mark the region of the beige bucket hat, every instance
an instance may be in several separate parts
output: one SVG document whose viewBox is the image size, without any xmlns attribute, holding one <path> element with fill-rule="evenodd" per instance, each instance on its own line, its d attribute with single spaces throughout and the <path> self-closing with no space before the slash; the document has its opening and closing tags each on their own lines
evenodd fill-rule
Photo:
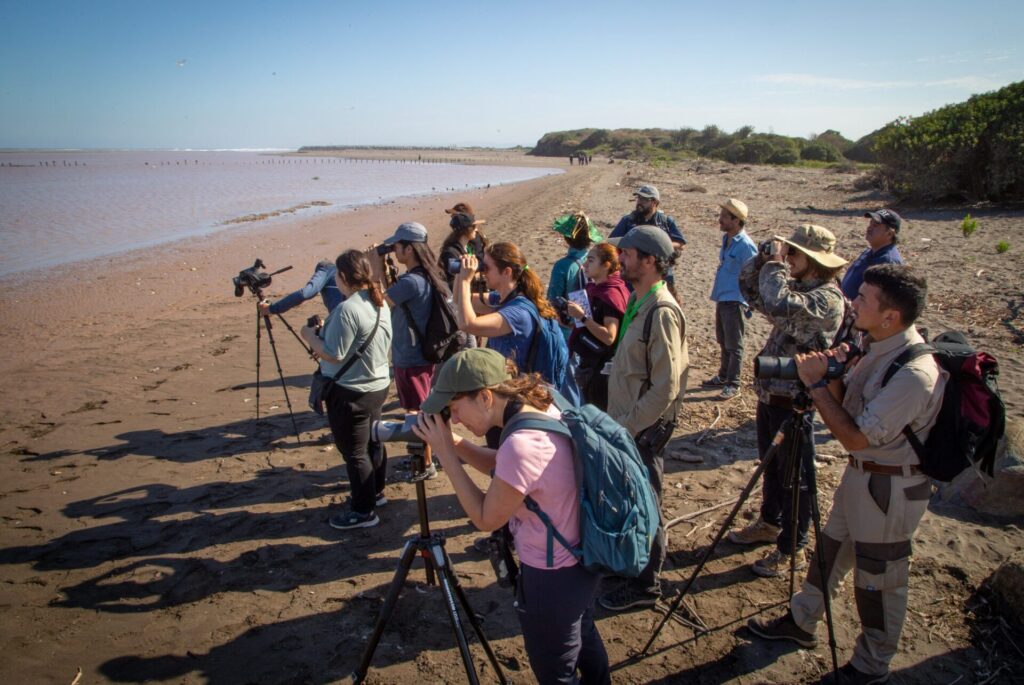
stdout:
<svg viewBox="0 0 1024 685">
<path fill-rule="evenodd" d="M 796 229 L 790 238 L 774 236 L 775 240 L 781 241 L 801 251 L 811 259 L 828 268 L 839 268 L 848 262 L 834 253 L 836 239 L 833 233 L 824 227 L 810 224 L 803 224 Z"/>
<path fill-rule="evenodd" d="M 729 198 L 725 203 L 718 203 L 720 207 L 741 220 L 746 222 L 748 218 L 748 209 L 746 203 L 734 198 Z"/>
</svg>

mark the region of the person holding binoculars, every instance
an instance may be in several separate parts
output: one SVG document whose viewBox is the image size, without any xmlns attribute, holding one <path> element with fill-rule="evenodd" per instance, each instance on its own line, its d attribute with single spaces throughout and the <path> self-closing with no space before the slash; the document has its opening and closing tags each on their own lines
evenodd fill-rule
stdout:
<svg viewBox="0 0 1024 685">
<path fill-rule="evenodd" d="M 745 263 L 740 272 L 740 291 L 750 307 L 768 318 L 773 327 L 759 356 L 792 357 L 799 353 L 824 351 L 841 342 L 846 311 L 845 300 L 835 277 L 847 261 L 834 253 L 836 239 L 831 232 L 820 226 L 806 224 L 797 228 L 789 239 L 777 237 L 762 244 L 757 254 Z M 747 545 L 776 543 L 776 547 L 752 565 L 753 573 L 763 577 L 776 577 L 789 567 L 792 554 L 799 554 L 794 567 L 799 571 L 807 566 L 805 551 L 811 514 L 811 506 L 806 479 L 802 480 L 799 493 L 796 549 L 793 548 L 792 499 L 785 473 L 785 459 L 773 459 L 764 473 L 762 504 L 759 519 L 744 528 L 730 531 L 727 538 L 735 544 Z M 794 414 L 794 398 L 804 390 L 798 379 L 768 377 L 756 379 L 755 385 L 758 397 L 756 424 L 759 457 L 763 459 L 781 425 Z M 814 441 L 809 422 L 799 422 L 802 430 L 800 464 L 810 463 L 814 453 Z M 790 454 L 789 437 L 778 448 L 779 454 Z"/>
<path fill-rule="evenodd" d="M 351 505 L 347 512 L 330 516 L 329 525 L 341 530 L 375 526 L 380 522 L 374 508 L 385 503 L 386 459 L 378 444 L 371 445 L 370 428 L 380 417 L 390 383 L 388 351 L 391 345 L 392 333 L 390 312 L 379 286 L 373 278 L 371 266 L 365 255 L 358 250 L 347 250 L 335 261 L 337 286 L 346 299 L 329 314 L 322 327 L 304 326 L 299 333 L 319 360 L 321 374 L 333 379 L 325 398 L 329 423 L 335 443 L 345 462 L 351 489 Z"/>
<path fill-rule="evenodd" d="M 600 582 L 600 575 L 584 568 L 570 551 L 555 544 L 548 564 L 548 532 L 543 520 L 526 508 L 525 497 L 532 497 L 571 546 L 579 543 L 579 506 L 572 444 L 567 437 L 546 431 L 525 428 L 511 431 L 495 451 L 454 435 L 451 426 L 458 422 L 479 438 L 509 425 L 519 414 L 561 416 L 546 385 L 538 374 L 520 374 L 515 364 L 492 349 L 476 348 L 459 352 L 441 367 L 414 429 L 441 462 L 460 503 L 475 527 L 487 532 L 509 525 L 521 566 L 516 587 L 516 607 L 532 672 L 539 683 L 610 683 L 608 657 L 593 618 L 594 597 Z M 465 464 L 493 478 L 485 492 L 480 489 L 466 471 Z M 451 413 L 449 422 L 443 417 L 445 409 Z"/>
</svg>

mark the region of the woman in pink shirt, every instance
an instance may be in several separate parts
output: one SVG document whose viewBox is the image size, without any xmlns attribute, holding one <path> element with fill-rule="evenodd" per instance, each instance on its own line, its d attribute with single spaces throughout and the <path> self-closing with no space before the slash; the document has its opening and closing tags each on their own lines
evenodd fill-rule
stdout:
<svg viewBox="0 0 1024 685">
<path fill-rule="evenodd" d="M 517 586 L 517 609 L 532 670 L 539 683 L 610 683 L 607 653 L 593 620 L 594 597 L 601 577 L 581 566 L 571 552 L 555 542 L 550 565 L 547 558 L 548 533 L 545 524 L 524 505 L 527 495 L 535 501 L 570 545 L 579 544 L 579 509 L 571 443 L 568 438 L 541 430 L 524 429 L 511 432 L 496 451 L 455 436 L 441 413 L 448 408 L 452 423 L 460 423 L 475 435 L 484 437 L 490 429 L 503 427 L 517 414 L 530 412 L 560 418 L 547 387 L 538 374 L 519 374 L 514 363 L 492 349 L 478 348 L 461 351 L 441 367 L 429 396 L 422 404 L 417 434 L 429 444 L 451 481 L 456 495 L 474 525 L 487 532 L 509 525 L 521 565 Z M 484 493 L 465 470 L 465 464 L 494 477 Z"/>
</svg>

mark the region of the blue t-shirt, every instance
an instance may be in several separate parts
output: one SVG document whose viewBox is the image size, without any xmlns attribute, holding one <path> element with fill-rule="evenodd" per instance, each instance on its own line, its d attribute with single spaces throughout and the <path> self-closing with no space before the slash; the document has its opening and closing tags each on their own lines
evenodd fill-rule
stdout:
<svg viewBox="0 0 1024 685">
<path fill-rule="evenodd" d="M 710 299 L 716 302 L 746 302 L 739 288 L 739 276 L 742 266 L 757 253 L 757 248 L 745 231 L 741 230 L 730 242 L 728 235 L 722 235 L 722 246 L 720 250 L 720 263 L 715 275 L 713 288 Z"/>
<path fill-rule="evenodd" d="M 489 301 L 492 306 L 498 307 L 498 312 L 510 326 L 512 333 L 488 338 L 487 347 L 497 351 L 505 357 L 514 361 L 521 367 L 525 366 L 535 329 L 535 323 L 533 314 L 535 307 L 525 296 L 517 295 L 502 305 L 500 301 L 500 295 L 496 292 L 490 292 Z"/>
<path fill-rule="evenodd" d="M 852 300 L 856 298 L 864 279 L 864 272 L 871 266 L 888 263 L 903 264 L 904 262 L 895 244 L 891 243 L 874 252 L 869 248 L 863 251 L 848 268 L 841 284 L 841 290 L 848 299 Z"/>
<path fill-rule="evenodd" d="M 400 276 L 395 284 L 387 290 L 387 295 L 394 305 L 391 309 L 391 317 L 393 336 L 392 358 L 395 368 L 405 368 L 431 365 L 422 355 L 422 343 L 416 331 L 425 332 L 432 308 L 433 299 L 429 282 L 420 270 L 415 269 Z M 410 324 L 406 311 L 406 306 L 412 314 L 415 330 Z"/>
</svg>

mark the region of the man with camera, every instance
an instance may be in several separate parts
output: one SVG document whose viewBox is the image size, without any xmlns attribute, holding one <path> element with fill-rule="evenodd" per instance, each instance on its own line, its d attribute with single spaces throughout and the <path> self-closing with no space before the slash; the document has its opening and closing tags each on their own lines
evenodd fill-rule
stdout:
<svg viewBox="0 0 1024 685">
<path fill-rule="evenodd" d="M 320 294 L 328 313 L 345 299 L 338 287 L 335 280 L 336 268 L 334 262 L 327 260 L 322 260 L 317 265 L 307 284 L 302 288 L 273 303 L 264 300 L 258 304 L 260 315 L 281 314 Z"/>
<path fill-rule="evenodd" d="M 925 279 L 904 265 L 886 264 L 868 268 L 853 307 L 856 328 L 866 333 L 865 356 L 848 362 L 846 378 L 826 381 L 825 370 L 830 356 L 846 362 L 844 345 L 832 350 L 796 355 L 797 370 L 826 426 L 850 453 L 849 464 L 834 495 L 832 510 L 822 533 L 826 583 L 814 563 L 800 591 L 791 598 L 790 611 L 774 621 L 750 620 L 749 630 L 766 639 L 791 641 L 807 649 L 816 646 L 815 629 L 824 612 L 823 587 L 834 599 L 838 586 L 852 567 L 855 575 L 854 592 L 862 629 L 849 662 L 839 670 L 841 684 L 870 684 L 887 682 L 906 612 L 911 541 L 931 494 L 930 480 L 919 471 L 917 455 L 902 431 L 908 426 L 923 444 L 940 411 L 947 375 L 930 355 L 914 357 L 885 380 L 894 361 L 910 346 L 925 342 L 912 325 L 925 307 L 927 291 Z"/>
<path fill-rule="evenodd" d="M 675 249 L 667 233 L 657 226 L 639 226 L 629 231 L 624 237 L 608 240 L 619 248 L 622 276 L 634 287 L 617 335 L 618 346 L 610 364 L 607 413 L 634 436 L 660 504 L 664 469 L 663 451 L 674 430 L 688 374 L 688 348 L 685 336 L 685 316 L 666 286 L 665 280 L 675 261 Z M 637 578 L 632 578 L 600 599 L 600 605 L 611 611 L 622 611 L 630 608 L 654 606 L 662 594 L 658 577 L 666 555 L 666 535 L 664 526 L 660 525 L 651 550 L 649 563 Z"/>
<path fill-rule="evenodd" d="M 621 218 L 608 238 L 620 238 L 625 236 L 629 231 L 638 226 L 655 226 L 662 230 L 669 238 L 676 254 L 680 252 L 687 241 L 679 228 L 674 218 L 659 209 L 660 201 L 660 192 L 655 186 L 647 184 L 639 187 L 633 194 L 635 198 L 635 210 Z M 674 289 L 674 272 L 670 269 L 665 275 L 665 280 L 670 289 Z"/>
<path fill-rule="evenodd" d="M 774 324 L 760 356 L 792 357 L 796 354 L 827 350 L 835 344 L 844 320 L 845 301 L 835 276 L 846 261 L 834 253 L 835 236 L 822 226 L 806 224 L 796 229 L 789 240 L 777 237 L 762 244 L 757 255 L 746 263 L 740 273 L 740 290 L 750 306 L 766 316 Z M 793 542 L 793 496 L 786 472 L 787 459 L 777 458 L 771 461 L 764 472 L 762 505 L 759 518 L 747 527 L 729 532 L 728 537 L 735 544 L 747 545 L 776 543 L 776 548 L 752 565 L 753 573 L 765 577 L 777 577 L 790 565 L 792 555 L 797 554 L 795 569 L 806 568 L 805 552 L 811 509 L 806 478 L 800 484 L 795 549 Z M 794 400 L 803 387 L 797 380 L 769 377 L 755 380 L 758 399 L 756 426 L 759 456 L 763 459 L 780 427 L 794 415 Z M 810 421 L 800 421 L 799 464 L 809 464 L 813 460 L 814 444 Z M 789 455 L 792 450 L 789 435 L 777 449 L 777 455 Z"/>
</svg>

